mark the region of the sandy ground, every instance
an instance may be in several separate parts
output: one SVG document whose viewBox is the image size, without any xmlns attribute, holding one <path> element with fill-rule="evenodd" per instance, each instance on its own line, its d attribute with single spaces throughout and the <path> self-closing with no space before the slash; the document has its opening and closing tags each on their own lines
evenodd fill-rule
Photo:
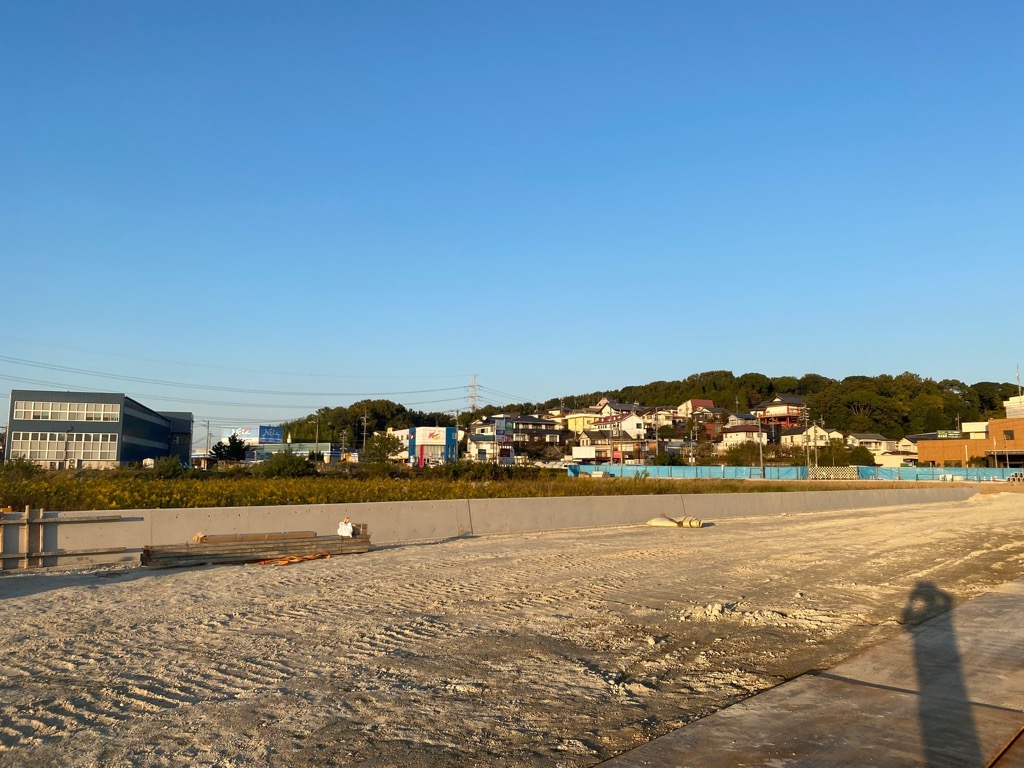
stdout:
<svg viewBox="0 0 1024 768">
<path fill-rule="evenodd" d="M 808 670 L 827 668 L 859 650 L 899 633 L 908 595 L 919 582 L 931 582 L 959 602 L 1024 574 L 1024 494 L 992 493 L 962 503 L 721 520 L 699 530 L 635 527 L 478 538 L 392 548 L 291 566 L 230 566 L 149 571 L 141 568 L 0 577 L 0 766 L 588 766 Z"/>
</svg>

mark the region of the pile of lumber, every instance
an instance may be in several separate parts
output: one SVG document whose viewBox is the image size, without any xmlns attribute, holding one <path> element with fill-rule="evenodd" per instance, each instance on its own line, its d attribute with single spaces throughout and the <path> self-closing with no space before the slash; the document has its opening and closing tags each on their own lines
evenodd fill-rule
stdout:
<svg viewBox="0 0 1024 768">
<path fill-rule="evenodd" d="M 359 535 L 344 538 L 336 535 L 318 536 L 313 531 L 287 532 L 264 534 L 196 534 L 193 542 L 174 545 L 144 546 L 140 564 L 151 567 L 176 567 L 213 564 L 237 564 L 305 557 L 311 555 L 329 556 L 364 553 L 370 550 L 370 537 L 364 524 L 357 528 Z"/>
</svg>

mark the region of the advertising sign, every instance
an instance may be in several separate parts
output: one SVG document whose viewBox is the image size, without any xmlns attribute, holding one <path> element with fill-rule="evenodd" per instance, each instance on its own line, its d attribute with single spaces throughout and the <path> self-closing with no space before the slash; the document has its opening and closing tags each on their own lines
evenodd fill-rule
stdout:
<svg viewBox="0 0 1024 768">
<path fill-rule="evenodd" d="M 449 434 L 452 428 L 440 427 L 420 427 L 415 429 L 415 438 L 416 444 L 420 446 L 427 445 L 446 445 L 449 440 Z"/>
<path fill-rule="evenodd" d="M 513 432 L 514 426 L 512 418 L 497 417 L 495 420 L 495 439 L 497 443 L 511 442 L 513 438 Z"/>
<path fill-rule="evenodd" d="M 279 444 L 283 443 L 283 428 L 279 426 L 271 426 L 261 425 L 259 428 L 259 444 Z"/>
<path fill-rule="evenodd" d="M 233 436 L 248 445 L 252 445 L 258 442 L 258 427 L 238 427 L 229 430 L 225 438 L 225 443 L 229 436 Z"/>
</svg>

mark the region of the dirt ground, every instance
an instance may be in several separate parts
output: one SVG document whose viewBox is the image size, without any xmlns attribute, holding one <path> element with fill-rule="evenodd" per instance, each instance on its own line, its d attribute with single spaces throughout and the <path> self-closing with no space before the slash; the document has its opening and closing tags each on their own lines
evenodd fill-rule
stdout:
<svg viewBox="0 0 1024 768">
<path fill-rule="evenodd" d="M 368 553 L 286 566 L 229 566 L 149 571 L 140 568 L 0 577 L 0 766 L 589 766 L 808 670 L 822 669 L 899 632 L 910 591 L 927 581 L 961 602 L 1024 573 L 1024 494 L 993 491 L 959 503 L 721 520 L 697 530 L 640 526 L 463 539 L 374 550 Z"/>
</svg>

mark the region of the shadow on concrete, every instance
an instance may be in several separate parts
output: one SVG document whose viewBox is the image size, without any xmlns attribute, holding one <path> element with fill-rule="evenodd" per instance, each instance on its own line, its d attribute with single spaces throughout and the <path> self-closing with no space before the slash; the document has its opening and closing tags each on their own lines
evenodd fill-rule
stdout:
<svg viewBox="0 0 1024 768">
<path fill-rule="evenodd" d="M 903 622 L 913 641 L 913 653 L 918 686 L 918 712 L 923 754 L 927 768 L 983 765 L 982 753 L 964 680 L 951 611 L 953 604 L 952 597 L 931 582 L 921 581 L 912 589 L 903 613 Z"/>
</svg>

